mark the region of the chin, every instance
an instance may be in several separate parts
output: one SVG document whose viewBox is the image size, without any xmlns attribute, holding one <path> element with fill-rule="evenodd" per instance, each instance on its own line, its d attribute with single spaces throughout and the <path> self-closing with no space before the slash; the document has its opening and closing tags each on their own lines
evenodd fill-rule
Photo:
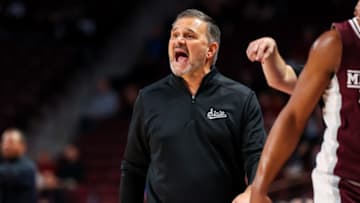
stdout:
<svg viewBox="0 0 360 203">
<path fill-rule="evenodd" d="M 181 68 L 177 66 L 171 65 L 171 70 L 173 73 L 174 74 L 177 76 L 181 76 L 185 75 L 190 72 L 191 72 L 192 69 L 190 65 L 189 67 L 189 65 L 184 68 Z"/>
</svg>

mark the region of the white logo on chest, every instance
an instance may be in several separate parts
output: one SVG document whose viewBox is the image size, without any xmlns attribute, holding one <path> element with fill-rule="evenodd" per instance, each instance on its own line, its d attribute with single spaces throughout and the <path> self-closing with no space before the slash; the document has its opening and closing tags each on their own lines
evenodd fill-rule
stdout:
<svg viewBox="0 0 360 203">
<path fill-rule="evenodd" d="M 359 95 L 360 93 L 360 70 L 347 70 L 347 88 L 359 89 Z M 360 94 L 359 96 L 358 103 L 360 103 Z"/>
<path fill-rule="evenodd" d="M 224 111 L 220 110 L 215 110 L 212 108 L 210 108 L 209 112 L 207 114 L 207 118 L 211 120 L 216 119 L 225 118 L 229 117 L 227 115 Z"/>
<path fill-rule="evenodd" d="M 350 88 L 360 89 L 360 70 L 347 70 L 347 87 Z"/>
</svg>

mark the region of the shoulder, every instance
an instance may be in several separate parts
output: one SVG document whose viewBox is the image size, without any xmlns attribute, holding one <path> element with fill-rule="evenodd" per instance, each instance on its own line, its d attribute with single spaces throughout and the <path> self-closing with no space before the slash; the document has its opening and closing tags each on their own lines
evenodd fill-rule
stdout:
<svg viewBox="0 0 360 203">
<path fill-rule="evenodd" d="M 338 30 L 342 30 L 346 29 L 345 30 L 350 28 L 351 30 L 351 26 L 356 26 L 355 24 L 359 23 L 357 22 L 359 18 L 355 17 L 342 21 L 336 21 L 331 24 L 331 28 L 338 29 Z"/>
<path fill-rule="evenodd" d="M 169 82 L 171 75 L 169 75 L 153 83 L 148 85 L 141 89 L 140 90 L 139 94 L 144 95 L 148 95 L 153 93 L 160 92 L 165 89 L 169 87 Z"/>
<path fill-rule="evenodd" d="M 146 104 L 147 107 L 151 106 L 155 106 L 159 103 L 158 102 L 163 100 L 170 94 L 172 89 L 170 83 L 171 77 L 173 76 L 169 75 L 165 77 L 140 89 L 138 93 L 137 100 L 138 105 L 143 106 Z"/>
<path fill-rule="evenodd" d="M 322 68 L 327 69 L 328 72 L 332 74 L 337 70 L 340 64 L 342 53 L 342 41 L 340 35 L 336 29 L 332 29 L 325 32 L 318 37 L 313 44 L 309 53 L 309 57 L 307 63 L 311 63 L 316 69 Z"/>
<path fill-rule="evenodd" d="M 22 157 L 21 161 L 24 168 L 25 168 L 29 171 L 35 172 L 37 167 L 36 166 L 35 162 L 31 159 L 28 157 Z"/>
<path fill-rule="evenodd" d="M 239 82 L 229 78 L 219 73 L 215 80 L 218 85 L 222 88 L 228 93 L 243 96 L 248 96 L 254 94 L 253 90 L 249 88 L 249 87 Z"/>
<path fill-rule="evenodd" d="M 312 49 L 320 49 L 337 48 L 341 48 L 341 37 L 339 33 L 336 29 L 332 29 L 330 30 L 325 32 L 320 35 L 313 44 Z M 329 49 L 328 51 L 330 51 Z"/>
</svg>

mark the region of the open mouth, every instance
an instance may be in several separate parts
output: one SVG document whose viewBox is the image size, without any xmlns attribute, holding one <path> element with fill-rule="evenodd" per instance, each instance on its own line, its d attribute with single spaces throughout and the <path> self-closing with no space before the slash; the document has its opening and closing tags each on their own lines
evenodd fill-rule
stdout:
<svg viewBox="0 0 360 203">
<path fill-rule="evenodd" d="M 176 50 L 175 51 L 175 56 L 176 62 L 183 62 L 187 60 L 188 58 L 188 54 L 183 50 L 178 49 Z"/>
</svg>

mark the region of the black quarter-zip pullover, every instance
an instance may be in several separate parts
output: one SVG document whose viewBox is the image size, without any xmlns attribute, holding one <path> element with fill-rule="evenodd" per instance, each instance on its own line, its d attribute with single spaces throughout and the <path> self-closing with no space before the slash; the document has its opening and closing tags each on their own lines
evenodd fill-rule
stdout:
<svg viewBox="0 0 360 203">
<path fill-rule="evenodd" d="M 228 78 L 219 73 L 216 68 L 212 68 L 211 72 L 205 76 L 196 95 L 192 96 L 185 85 L 183 79 L 172 74 L 140 91 L 134 108 L 124 159 L 122 163 L 122 171 L 120 195 L 121 203 L 142 203 L 145 184 L 148 203 L 230 203 L 236 195 L 242 193 L 247 186 L 246 177 L 250 183 L 255 175 L 257 166 L 265 140 L 265 133 L 260 106 L 253 91 L 243 85 Z"/>
</svg>

